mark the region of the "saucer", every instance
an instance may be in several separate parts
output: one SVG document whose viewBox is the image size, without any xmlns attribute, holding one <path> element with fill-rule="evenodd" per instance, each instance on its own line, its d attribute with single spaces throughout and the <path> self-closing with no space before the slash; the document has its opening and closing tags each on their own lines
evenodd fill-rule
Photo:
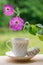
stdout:
<svg viewBox="0 0 43 65">
<path fill-rule="evenodd" d="M 13 52 L 11 51 L 7 52 L 6 51 L 6 55 L 11 58 L 15 60 L 29 60 L 33 57 L 29 56 L 26 56 L 28 55 L 21 57 L 15 56 Z"/>
</svg>

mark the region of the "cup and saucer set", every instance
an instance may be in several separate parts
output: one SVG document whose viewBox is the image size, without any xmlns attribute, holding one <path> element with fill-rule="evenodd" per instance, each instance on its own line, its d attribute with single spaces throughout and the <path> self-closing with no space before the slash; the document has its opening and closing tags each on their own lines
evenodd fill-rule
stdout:
<svg viewBox="0 0 43 65">
<path fill-rule="evenodd" d="M 35 56 L 35 55 L 39 53 L 40 49 L 36 47 L 32 48 L 29 48 L 28 50 L 29 39 L 27 38 L 12 38 L 12 39 L 6 42 L 6 45 L 11 51 L 6 52 L 6 55 L 11 58 L 15 60 L 29 60 Z M 8 44 L 10 41 L 12 44 L 12 49 Z"/>
</svg>

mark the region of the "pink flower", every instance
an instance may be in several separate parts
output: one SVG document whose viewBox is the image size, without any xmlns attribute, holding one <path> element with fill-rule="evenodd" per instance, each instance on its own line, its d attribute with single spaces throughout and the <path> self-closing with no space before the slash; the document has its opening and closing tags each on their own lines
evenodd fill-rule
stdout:
<svg viewBox="0 0 43 65">
<path fill-rule="evenodd" d="M 10 16 L 14 14 L 13 10 L 14 10 L 12 6 L 8 4 L 4 5 L 4 13 L 6 16 Z"/>
<path fill-rule="evenodd" d="M 18 31 L 22 29 L 24 24 L 24 20 L 21 18 L 17 16 L 15 17 L 13 17 L 10 21 L 10 29 L 12 30 L 16 30 L 14 31 L 18 30 Z"/>
</svg>

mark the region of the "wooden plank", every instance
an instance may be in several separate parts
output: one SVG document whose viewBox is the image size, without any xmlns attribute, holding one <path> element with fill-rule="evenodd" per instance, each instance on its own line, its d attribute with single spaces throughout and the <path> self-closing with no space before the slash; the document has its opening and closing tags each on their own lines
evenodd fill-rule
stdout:
<svg viewBox="0 0 43 65">
<path fill-rule="evenodd" d="M 30 60 L 22 61 L 16 61 L 12 59 L 7 56 L 0 56 L 0 65 L 43 65 L 43 54 L 39 54 L 37 55 L 32 59 L 29 61 Z"/>
</svg>

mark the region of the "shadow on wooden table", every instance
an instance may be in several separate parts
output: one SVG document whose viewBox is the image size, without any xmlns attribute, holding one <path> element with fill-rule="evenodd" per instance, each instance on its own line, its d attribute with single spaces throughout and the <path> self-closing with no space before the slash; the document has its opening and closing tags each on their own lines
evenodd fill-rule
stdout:
<svg viewBox="0 0 43 65">
<path fill-rule="evenodd" d="M 25 63 L 23 64 L 27 63 L 31 63 L 36 62 L 36 61 L 32 59 L 33 60 L 15 60 L 10 58 L 6 60 L 8 61 L 6 62 L 11 63 L 18 63 L 20 64 Z"/>
</svg>

